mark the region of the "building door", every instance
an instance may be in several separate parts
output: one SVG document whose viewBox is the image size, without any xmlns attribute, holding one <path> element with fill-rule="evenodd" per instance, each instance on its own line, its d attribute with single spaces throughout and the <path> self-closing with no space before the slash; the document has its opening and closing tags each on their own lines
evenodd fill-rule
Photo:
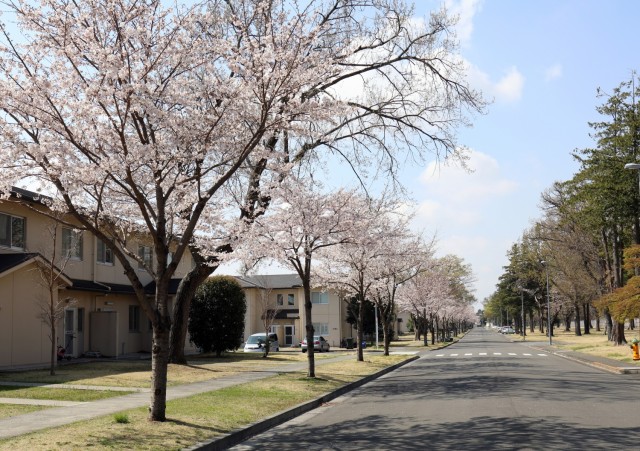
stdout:
<svg viewBox="0 0 640 451">
<path fill-rule="evenodd" d="M 285 325 L 284 328 L 284 340 L 285 338 L 284 345 L 287 346 L 293 346 L 294 337 L 295 333 L 295 326 L 293 325 Z"/>
<path fill-rule="evenodd" d="M 78 311 L 76 308 L 65 309 L 64 322 L 64 340 L 63 345 L 65 348 L 65 355 L 75 357 L 77 357 L 77 343 Z"/>
</svg>

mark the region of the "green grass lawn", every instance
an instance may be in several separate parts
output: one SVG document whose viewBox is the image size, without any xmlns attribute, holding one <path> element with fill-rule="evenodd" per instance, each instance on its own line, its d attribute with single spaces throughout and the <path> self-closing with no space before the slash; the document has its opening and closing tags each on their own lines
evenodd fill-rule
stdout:
<svg viewBox="0 0 640 451">
<path fill-rule="evenodd" d="M 228 432 L 317 397 L 408 358 L 400 355 L 385 356 L 377 355 L 365 355 L 365 363 L 352 360 L 329 363 L 316 367 L 316 380 L 305 377 L 305 371 L 279 374 L 266 379 L 167 402 L 167 421 L 162 423 L 150 423 L 147 419 L 147 408 L 140 408 L 122 412 L 120 418 L 125 415 L 129 422 L 118 422 L 114 414 L 57 428 L 0 441 L 0 449 L 61 450 L 89 449 L 177 450 Z"/>
</svg>

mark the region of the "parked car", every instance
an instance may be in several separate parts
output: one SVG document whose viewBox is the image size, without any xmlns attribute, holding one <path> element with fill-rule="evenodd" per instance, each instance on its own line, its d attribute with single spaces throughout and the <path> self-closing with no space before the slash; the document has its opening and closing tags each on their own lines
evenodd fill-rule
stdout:
<svg viewBox="0 0 640 451">
<path fill-rule="evenodd" d="M 320 352 L 330 352 L 330 346 L 323 336 L 314 336 L 313 339 L 314 350 Z M 301 350 L 303 353 L 307 351 L 307 340 L 305 337 L 301 343 Z"/>
<path fill-rule="evenodd" d="M 259 333 L 253 334 L 249 337 L 244 346 L 244 352 L 263 352 L 264 347 L 266 342 L 266 335 L 263 331 L 263 333 Z M 277 334 L 273 333 L 269 334 L 270 347 L 270 351 L 279 351 L 279 344 Z"/>
<path fill-rule="evenodd" d="M 500 328 L 500 332 L 503 334 L 514 334 L 515 332 L 515 331 L 512 327 L 508 326 Z"/>
</svg>

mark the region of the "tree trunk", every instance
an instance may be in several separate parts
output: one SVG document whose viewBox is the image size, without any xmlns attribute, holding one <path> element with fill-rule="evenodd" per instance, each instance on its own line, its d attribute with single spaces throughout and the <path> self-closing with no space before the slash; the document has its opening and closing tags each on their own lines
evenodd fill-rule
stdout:
<svg viewBox="0 0 640 451">
<path fill-rule="evenodd" d="M 357 328 L 357 361 L 362 362 L 364 361 L 362 344 L 364 336 L 363 334 L 364 312 L 364 299 L 359 295 L 360 299 L 359 302 L 359 306 L 357 322 L 358 327 Z"/>
<path fill-rule="evenodd" d="M 614 330 L 612 318 L 608 310 L 609 309 L 605 309 L 604 316 L 605 314 L 605 333 L 607 334 L 608 340 L 609 341 L 614 341 Z"/>
<path fill-rule="evenodd" d="M 181 281 L 178 288 L 173 309 L 173 326 L 170 339 L 170 363 L 186 365 L 187 361 L 184 352 L 188 327 L 188 322 L 191 302 L 198 288 L 215 270 L 218 266 L 207 266 L 203 260 L 196 263 L 196 267 L 191 270 Z"/>
<path fill-rule="evenodd" d="M 312 310 L 311 293 L 310 280 L 311 274 L 310 261 L 305 269 L 305 273 L 300 275 L 302 279 L 304 295 L 306 337 L 307 343 L 307 354 L 308 368 L 307 377 L 311 378 L 315 378 L 315 366 L 314 345 L 314 341 L 313 339 L 315 330 L 314 329 L 312 319 Z"/>
<path fill-rule="evenodd" d="M 578 336 L 582 336 L 581 329 L 581 317 L 580 312 L 581 308 L 577 301 L 574 303 L 575 317 L 575 335 Z"/>
<path fill-rule="evenodd" d="M 56 338 L 57 338 L 56 330 L 55 317 L 51 316 L 52 322 L 51 320 L 50 329 L 51 344 L 50 351 L 50 375 L 53 376 L 56 374 L 57 356 Z"/>
<path fill-rule="evenodd" d="M 532 308 L 529 311 L 529 317 L 530 321 L 529 322 L 530 332 L 533 333 L 535 332 L 534 313 Z"/>
<path fill-rule="evenodd" d="M 613 336 L 613 340 L 616 345 L 622 345 L 627 343 L 625 336 L 624 325 L 624 323 L 620 323 L 616 322 L 614 325 L 613 329 L 614 333 Z"/>
<path fill-rule="evenodd" d="M 584 324 L 584 333 L 585 335 L 590 334 L 591 325 L 590 308 L 589 304 L 585 303 L 584 305 L 583 303 Z"/>
<path fill-rule="evenodd" d="M 151 403 L 149 409 L 149 421 L 166 421 L 166 399 L 167 377 L 169 358 L 170 328 L 170 318 L 165 316 L 154 323 L 153 332 L 152 355 L 151 397 Z"/>
</svg>

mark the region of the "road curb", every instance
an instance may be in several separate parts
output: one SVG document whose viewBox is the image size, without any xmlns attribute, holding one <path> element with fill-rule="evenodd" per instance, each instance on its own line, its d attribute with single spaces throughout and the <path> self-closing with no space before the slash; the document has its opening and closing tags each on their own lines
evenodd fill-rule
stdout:
<svg viewBox="0 0 640 451">
<path fill-rule="evenodd" d="M 567 355 L 567 351 L 561 351 L 563 350 L 555 351 L 537 347 L 533 345 L 530 345 L 532 348 L 572 361 L 605 371 L 612 374 L 640 374 L 640 367 L 622 367 L 610 365 L 604 363 Z"/>
<path fill-rule="evenodd" d="M 227 449 L 240 443 L 252 437 L 314 409 L 334 399 L 371 381 L 420 358 L 420 356 L 416 355 L 404 361 L 386 368 L 370 375 L 341 387 L 334 391 L 317 398 L 313 400 L 302 403 L 292 408 L 251 424 L 246 427 L 233 431 L 228 434 L 216 438 L 209 441 L 199 443 L 187 448 L 182 448 L 186 451 L 219 451 Z"/>
</svg>

